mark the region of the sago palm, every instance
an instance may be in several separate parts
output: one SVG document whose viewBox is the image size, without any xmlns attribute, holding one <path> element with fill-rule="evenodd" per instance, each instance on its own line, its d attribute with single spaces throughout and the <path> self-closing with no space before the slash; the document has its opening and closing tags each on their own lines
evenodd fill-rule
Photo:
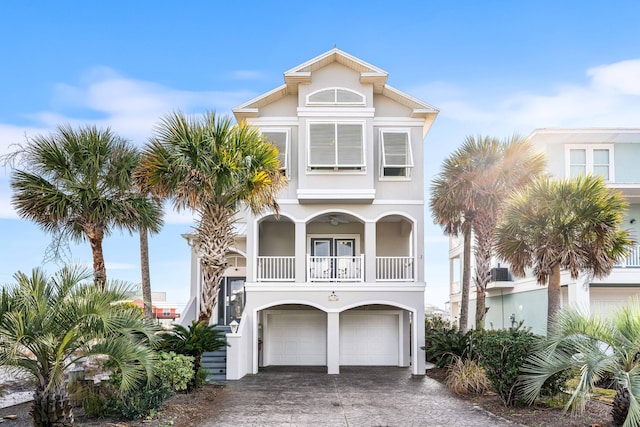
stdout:
<svg viewBox="0 0 640 427">
<path fill-rule="evenodd" d="M 578 376 L 578 382 L 566 406 L 577 412 L 583 412 L 585 404 L 594 390 L 597 381 L 606 377 L 612 377 L 617 387 L 617 391 L 612 410 L 614 426 L 640 426 L 640 305 L 635 297 L 628 306 L 620 308 L 612 317 L 585 316 L 574 308 L 567 308 L 558 312 L 552 331 L 548 338 L 528 360 L 522 369 L 523 374 L 521 378 L 525 397 L 532 402 L 538 396 L 545 381 L 555 373 L 569 370 Z"/>
<path fill-rule="evenodd" d="M 103 292 L 92 283 L 82 283 L 92 276 L 88 270 L 77 267 L 64 267 L 52 276 L 39 269 L 34 269 L 30 276 L 18 271 L 14 276 L 17 284 L 4 286 L 0 300 L 0 366 L 6 366 L 29 374 L 35 379 L 35 390 L 31 413 L 36 426 L 68 425 L 74 421 L 65 383 L 65 372 L 78 360 L 97 355 L 108 355 L 122 373 L 122 388 L 127 389 L 151 377 L 155 356 L 151 345 L 155 340 L 156 327 L 144 321 L 139 309 L 116 304 L 127 297 L 127 288 L 120 283 L 108 283 Z"/>
<path fill-rule="evenodd" d="M 573 279 L 577 279 L 581 271 L 586 271 L 601 279 L 609 274 L 615 262 L 625 255 L 633 242 L 627 231 L 621 228 L 627 204 L 621 194 L 608 188 L 600 177 L 586 176 L 572 179 L 560 180 L 544 178 L 538 180 L 523 190 L 515 193 L 508 202 L 496 233 L 496 248 L 498 256 L 509 263 L 515 275 L 524 276 L 527 269 L 533 267 L 533 274 L 540 285 L 548 284 L 548 311 L 547 332 L 551 326 L 553 318 L 560 308 L 560 289 L 561 269 L 567 269 Z"/>
<path fill-rule="evenodd" d="M 60 125 L 54 134 L 33 136 L 6 158 L 15 168 L 11 173 L 12 204 L 20 216 L 36 223 L 45 231 L 53 234 L 52 249 L 61 248 L 70 240 L 76 242 L 88 240 L 92 251 L 95 282 L 101 288 L 106 284 L 106 271 L 102 246 L 103 238 L 107 236 L 116 228 L 125 229 L 133 233 L 141 227 L 157 232 L 161 225 L 161 207 L 133 190 L 132 175 L 139 161 L 139 153 L 131 144 L 109 130 L 99 129 L 94 126 L 86 126 L 75 129 L 68 125 Z"/>
<path fill-rule="evenodd" d="M 471 236 L 474 236 L 475 266 L 476 308 L 475 323 L 478 330 L 484 327 L 485 305 L 485 291 L 490 278 L 490 263 L 493 251 L 493 233 L 506 196 L 511 191 L 521 188 L 541 173 L 544 167 L 544 157 L 533 153 L 529 143 L 516 136 L 503 141 L 490 137 L 475 137 L 467 137 L 462 146 L 444 161 L 440 174 L 434 179 L 432 186 L 430 204 L 435 223 L 441 225 L 446 233 L 455 236 L 462 233 L 464 241 L 462 294 L 460 322 L 462 330 L 466 330 L 470 276 Z"/>
<path fill-rule="evenodd" d="M 219 285 L 227 265 L 226 260 L 227 252 L 234 241 L 233 220 L 241 205 L 256 214 L 267 208 L 278 211 L 276 196 L 287 183 L 280 171 L 277 148 L 266 141 L 257 130 L 243 123 L 234 125 L 229 118 L 210 113 L 197 117 L 188 117 L 179 112 L 166 116 L 155 129 L 154 134 L 143 153 L 143 157 L 137 179 L 155 195 L 162 198 L 171 198 L 177 211 L 189 209 L 199 213 L 195 243 L 200 257 L 203 279 L 199 310 L 199 320 L 209 324 L 218 293 Z"/>
</svg>

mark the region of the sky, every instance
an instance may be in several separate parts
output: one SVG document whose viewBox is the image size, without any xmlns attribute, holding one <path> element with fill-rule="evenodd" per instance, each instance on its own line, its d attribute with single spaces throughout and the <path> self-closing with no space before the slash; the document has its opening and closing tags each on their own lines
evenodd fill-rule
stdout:
<svg viewBox="0 0 640 427">
<path fill-rule="evenodd" d="M 212 110 L 225 114 L 234 107 L 283 83 L 283 72 L 337 46 L 344 51 L 389 72 L 388 84 L 441 109 L 425 141 L 426 205 L 429 199 L 428 189 L 443 160 L 469 136 L 484 135 L 507 137 L 515 133 L 525 136 L 540 127 L 640 127 L 640 1 L 490 1 L 334 1 L 310 2 L 128 1 L 91 2 L 79 1 L 0 1 L 0 155 L 14 150 L 13 144 L 24 143 L 25 137 L 49 133 L 59 124 L 107 126 L 142 147 L 161 116 L 176 109 L 195 114 Z M 41 266 L 54 272 L 60 265 L 43 260 L 51 238 L 32 223 L 19 218 L 11 206 L 10 168 L 0 168 L 0 284 L 13 283 L 13 273 Z M 168 211 L 162 231 L 149 239 L 152 289 L 167 292 L 167 299 L 182 305 L 188 300 L 190 250 L 181 235 L 191 231 L 192 216 Z M 443 308 L 448 298 L 448 239 L 425 212 L 427 302 Z M 103 242 L 108 277 L 135 283 L 140 282 L 138 237 L 117 231 Z M 71 246 L 67 261 L 91 265 L 91 253 L 87 242 Z"/>
</svg>

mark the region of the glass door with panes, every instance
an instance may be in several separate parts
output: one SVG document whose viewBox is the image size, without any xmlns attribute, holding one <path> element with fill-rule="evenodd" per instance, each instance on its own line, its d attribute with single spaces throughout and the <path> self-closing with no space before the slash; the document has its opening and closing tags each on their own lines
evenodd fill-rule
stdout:
<svg viewBox="0 0 640 427">
<path fill-rule="evenodd" d="M 312 279 L 340 279 L 353 278 L 357 268 L 355 261 L 355 238 L 317 237 L 319 238 L 311 238 L 311 264 L 310 271 Z"/>
<path fill-rule="evenodd" d="M 244 289 L 245 279 L 244 277 L 224 277 L 219 290 L 218 299 L 218 325 L 228 325 L 234 320 L 239 322 L 243 311 L 245 300 L 245 293 Z"/>
</svg>

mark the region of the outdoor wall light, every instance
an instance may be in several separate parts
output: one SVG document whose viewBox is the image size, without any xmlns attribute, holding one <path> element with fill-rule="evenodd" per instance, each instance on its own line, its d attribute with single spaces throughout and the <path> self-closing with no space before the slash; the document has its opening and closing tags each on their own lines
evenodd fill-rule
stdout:
<svg viewBox="0 0 640 427">
<path fill-rule="evenodd" d="M 632 224 L 633 224 L 637 221 L 636 220 L 635 218 L 631 218 L 629 222 Z"/>
<path fill-rule="evenodd" d="M 231 329 L 231 333 L 233 333 L 233 334 L 237 333 L 238 327 L 239 327 L 239 323 L 234 319 L 229 325 Z"/>
</svg>

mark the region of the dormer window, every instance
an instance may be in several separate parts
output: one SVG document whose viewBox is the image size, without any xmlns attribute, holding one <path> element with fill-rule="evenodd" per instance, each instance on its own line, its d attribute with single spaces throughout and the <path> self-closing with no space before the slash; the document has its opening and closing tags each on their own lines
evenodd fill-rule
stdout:
<svg viewBox="0 0 640 427">
<path fill-rule="evenodd" d="M 409 179 L 411 176 L 411 171 L 413 164 L 409 132 L 404 130 L 381 130 L 380 134 L 381 136 L 380 140 L 381 144 L 380 151 L 380 177 L 383 179 Z"/>
<path fill-rule="evenodd" d="M 269 141 L 278 148 L 279 153 L 278 158 L 281 164 L 281 170 L 283 175 L 287 176 L 288 166 L 288 156 L 289 134 L 289 129 L 270 129 L 268 130 L 263 130 L 262 133 Z"/>
<path fill-rule="evenodd" d="M 350 89 L 342 88 L 330 88 L 318 90 L 312 93 L 307 96 L 307 105 L 365 105 L 365 99 L 364 95 Z"/>
</svg>

